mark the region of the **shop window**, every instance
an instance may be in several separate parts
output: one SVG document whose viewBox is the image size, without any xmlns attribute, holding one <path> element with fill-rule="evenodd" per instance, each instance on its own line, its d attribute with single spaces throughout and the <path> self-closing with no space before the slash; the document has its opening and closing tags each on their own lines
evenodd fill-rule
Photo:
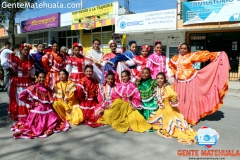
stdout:
<svg viewBox="0 0 240 160">
<path fill-rule="evenodd" d="M 67 37 L 66 34 L 67 36 L 66 31 L 63 31 L 62 33 L 62 37 Z"/>
<path fill-rule="evenodd" d="M 178 48 L 179 47 L 169 47 L 169 58 L 170 60 L 173 56 L 178 54 L 179 53 Z"/>
<path fill-rule="evenodd" d="M 79 36 L 77 34 L 78 30 L 72 30 L 72 31 L 71 35 L 74 36 Z"/>
<path fill-rule="evenodd" d="M 70 29 L 68 32 L 67 30 L 67 37 L 71 37 L 72 36 L 71 33 L 72 33 Z"/>
<path fill-rule="evenodd" d="M 95 39 L 99 39 L 101 42 L 101 34 L 93 34 L 93 41 Z"/>
<path fill-rule="evenodd" d="M 34 39 L 38 39 L 39 38 L 39 34 L 37 33 L 35 34 L 34 35 Z"/>
<path fill-rule="evenodd" d="M 44 33 L 39 33 L 39 38 L 44 38 Z"/>
<path fill-rule="evenodd" d="M 223 38 L 225 40 L 240 40 L 240 32 L 225 32 Z"/>
<path fill-rule="evenodd" d="M 58 32 L 58 37 L 63 37 L 62 34 L 64 32 Z"/>
<path fill-rule="evenodd" d="M 44 38 L 47 38 L 48 36 L 48 32 L 44 32 Z"/>
<path fill-rule="evenodd" d="M 33 34 L 29 34 L 29 39 L 33 39 Z"/>
<path fill-rule="evenodd" d="M 109 33 L 102 33 L 102 44 L 108 44 L 109 40 L 113 39 L 112 38 L 112 33 L 111 32 Z"/>
</svg>

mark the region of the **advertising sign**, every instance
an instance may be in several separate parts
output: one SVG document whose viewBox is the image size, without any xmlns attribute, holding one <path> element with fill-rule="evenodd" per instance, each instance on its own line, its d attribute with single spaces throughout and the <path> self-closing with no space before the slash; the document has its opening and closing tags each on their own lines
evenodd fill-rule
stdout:
<svg viewBox="0 0 240 160">
<path fill-rule="evenodd" d="M 60 25 L 60 13 L 53 13 L 55 14 L 51 14 L 44 16 L 32 19 L 31 19 L 24 21 L 21 22 L 21 31 L 22 33 L 29 32 L 37 30 L 45 29 L 50 28 L 59 27 Z"/>
<path fill-rule="evenodd" d="M 184 25 L 191 24 L 200 23 L 219 22 L 236 21 L 240 21 L 240 0 L 203 0 L 201 1 L 184 2 L 183 5 L 183 21 Z"/>
<path fill-rule="evenodd" d="M 77 29 L 83 29 L 85 28 L 92 29 L 96 27 L 96 22 L 104 22 L 105 24 L 105 21 L 114 18 L 116 14 L 116 6 L 118 9 L 118 2 L 113 2 L 115 3 L 110 3 L 93 7 L 77 11 L 73 12 L 72 13 L 72 26 L 81 24 L 80 25 L 82 26 L 78 26 Z M 111 22 L 110 26 L 112 24 Z M 103 26 L 105 26 L 104 24 Z"/>
<path fill-rule="evenodd" d="M 119 33 L 138 32 L 157 31 L 166 30 L 175 30 L 176 28 L 176 9 L 167 9 L 169 10 L 164 10 L 158 11 L 148 12 L 136 14 L 126 15 L 121 16 L 117 16 L 115 19 L 115 33 Z"/>
</svg>

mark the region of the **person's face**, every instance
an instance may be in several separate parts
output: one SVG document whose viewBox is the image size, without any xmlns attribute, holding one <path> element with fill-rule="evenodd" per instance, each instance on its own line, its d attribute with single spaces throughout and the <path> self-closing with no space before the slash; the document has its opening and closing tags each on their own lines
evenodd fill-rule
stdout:
<svg viewBox="0 0 240 160">
<path fill-rule="evenodd" d="M 114 43 L 113 42 L 110 46 L 111 51 L 114 53 L 116 52 L 117 45 Z"/>
<path fill-rule="evenodd" d="M 61 71 L 59 74 L 59 77 L 60 81 L 66 81 L 68 77 L 67 76 L 65 73 L 66 72 Z"/>
<path fill-rule="evenodd" d="M 130 49 L 134 54 L 136 52 L 137 46 L 134 42 L 130 47 Z"/>
<path fill-rule="evenodd" d="M 87 77 L 91 77 L 93 73 L 93 70 L 91 68 L 87 68 L 84 72 Z"/>
<path fill-rule="evenodd" d="M 143 57 L 147 57 L 148 56 L 148 52 L 146 48 L 144 48 L 141 50 L 141 54 Z"/>
<path fill-rule="evenodd" d="M 5 48 L 10 49 L 11 48 L 11 44 L 7 44 L 5 47 Z"/>
<path fill-rule="evenodd" d="M 107 84 L 111 86 L 112 84 L 113 86 L 114 80 L 114 76 L 112 75 L 108 75 L 106 78 L 106 80 Z"/>
<path fill-rule="evenodd" d="M 158 75 L 156 78 L 156 79 L 158 86 L 163 86 L 164 84 L 164 76 L 162 75 Z"/>
<path fill-rule="evenodd" d="M 43 52 L 45 48 L 43 44 L 39 44 L 37 48 L 38 52 L 42 53 Z"/>
<path fill-rule="evenodd" d="M 56 52 L 57 50 L 58 52 L 58 44 L 55 43 L 54 45 L 53 43 L 52 50 Z"/>
<path fill-rule="evenodd" d="M 188 53 L 188 49 L 186 45 L 184 43 L 182 46 L 181 44 L 180 51 L 181 56 L 182 55 L 186 55 Z"/>
<path fill-rule="evenodd" d="M 44 84 L 45 82 L 46 77 L 45 76 L 43 73 L 40 73 L 37 78 L 37 80 L 40 84 Z"/>
<path fill-rule="evenodd" d="M 144 69 L 141 74 L 141 76 L 143 79 L 147 79 L 151 77 L 150 76 L 149 70 L 145 69 Z"/>
<path fill-rule="evenodd" d="M 93 45 L 93 49 L 98 50 L 100 50 L 100 45 L 99 41 L 94 41 Z"/>
<path fill-rule="evenodd" d="M 161 54 L 162 52 L 162 45 L 161 44 L 157 44 L 154 48 L 154 49 L 156 53 Z"/>
<path fill-rule="evenodd" d="M 28 47 L 27 46 L 25 47 L 21 50 L 21 54 L 24 56 L 28 56 L 29 52 L 30 51 Z"/>
<path fill-rule="evenodd" d="M 121 75 L 122 82 L 126 83 L 127 82 L 130 80 L 130 76 L 128 76 L 124 71 Z"/>
<path fill-rule="evenodd" d="M 79 47 L 74 47 L 73 52 L 75 56 L 79 56 L 80 52 Z"/>
</svg>

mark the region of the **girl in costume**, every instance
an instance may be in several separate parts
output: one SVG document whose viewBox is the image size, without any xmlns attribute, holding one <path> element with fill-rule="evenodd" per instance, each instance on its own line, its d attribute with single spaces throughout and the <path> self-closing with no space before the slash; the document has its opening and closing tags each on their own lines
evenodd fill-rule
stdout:
<svg viewBox="0 0 240 160">
<path fill-rule="evenodd" d="M 54 42 L 52 45 L 52 51 L 50 52 L 45 53 L 45 54 L 42 58 L 42 62 L 45 69 L 47 73 L 46 80 L 46 86 L 50 87 L 52 90 L 59 78 L 58 77 L 58 72 L 64 68 L 65 68 L 64 57 L 64 55 L 59 53 L 58 50 L 59 50 L 58 47 L 59 46 L 58 43 Z"/>
<path fill-rule="evenodd" d="M 96 106 L 98 103 L 97 98 L 97 94 L 99 86 L 98 81 L 92 78 L 93 71 L 94 73 L 93 66 L 94 65 L 88 64 L 87 64 L 84 69 L 85 77 L 80 80 L 77 84 L 78 97 L 80 100 L 80 108 L 81 108 L 83 113 L 84 119 L 83 123 L 92 127 L 97 127 L 102 125 L 98 123 L 97 124 L 97 119 L 95 116 L 95 110 Z"/>
<path fill-rule="evenodd" d="M 147 121 L 149 118 L 151 113 L 157 110 L 158 108 L 158 106 L 155 99 L 154 94 L 154 89 L 156 85 L 156 81 L 151 78 L 150 69 L 148 68 L 144 68 L 142 71 L 142 76 L 140 81 L 138 81 L 137 85 L 140 92 L 142 105 L 143 105 L 143 109 L 139 111 L 144 117 Z"/>
<path fill-rule="evenodd" d="M 37 83 L 34 85 L 30 86 L 26 89 L 20 94 L 19 99 L 20 100 L 30 106 L 30 111 L 28 115 L 25 123 L 21 124 L 21 126 L 18 125 L 19 122 L 17 122 L 12 126 L 12 130 L 17 132 L 13 134 L 14 138 L 27 138 L 32 139 L 35 137 L 45 138 L 55 132 L 66 131 L 68 130 L 70 126 L 69 125 L 66 121 L 62 121 L 52 109 L 53 95 L 54 94 L 52 90 L 44 85 L 45 81 L 46 74 L 41 71 L 36 74 L 37 79 Z"/>
<path fill-rule="evenodd" d="M 65 119 L 71 124 L 74 125 L 79 125 L 83 120 L 83 114 L 80 108 L 78 98 L 77 100 L 76 93 L 76 87 L 75 83 L 69 80 L 68 79 L 69 73 L 64 69 L 60 71 L 59 72 L 59 77 L 60 81 L 56 83 L 54 89 L 56 97 L 54 100 L 53 106 L 55 110 L 60 117 L 60 118 Z"/>
<path fill-rule="evenodd" d="M 76 83 L 80 81 L 80 79 L 84 77 L 84 65 L 85 67 L 84 60 L 85 60 L 83 55 L 79 52 L 83 50 L 83 47 L 78 44 L 79 43 L 74 43 L 73 46 L 73 54 L 74 54 L 73 56 L 68 58 L 67 62 L 66 69 L 68 72 L 70 76 L 69 77 L 71 80 L 72 81 Z"/>
<path fill-rule="evenodd" d="M 116 78 L 115 77 L 117 76 L 115 72 L 110 70 L 104 72 L 105 74 L 105 80 L 103 84 L 100 84 L 100 86 L 98 92 L 98 100 L 99 104 L 96 107 L 95 111 L 95 115 L 96 117 L 100 117 L 105 109 L 109 109 L 112 102 L 112 97 L 111 97 L 113 92 L 114 92 L 116 86 L 115 81 Z"/>
<path fill-rule="evenodd" d="M 43 43 L 39 43 L 38 45 L 37 43 L 37 53 L 33 54 L 29 54 L 29 57 L 34 61 L 35 71 L 36 76 L 38 73 L 38 72 L 43 71 L 44 71 L 44 68 L 42 62 L 42 58 L 44 55 L 44 51 L 45 47 Z"/>
<path fill-rule="evenodd" d="M 183 116 L 179 111 L 177 107 L 179 104 L 177 98 L 177 94 L 171 87 L 167 81 L 165 74 L 165 73 L 162 72 L 156 75 L 157 86 L 155 88 L 155 96 L 159 109 L 155 112 L 153 112 L 148 120 L 149 124 L 153 124 L 153 129 L 157 130 L 157 134 L 166 138 L 173 138 L 171 137 L 177 138 L 179 142 L 186 144 L 191 144 L 192 142 L 196 143 L 195 138 L 197 134 L 197 132 L 195 131 L 188 125 Z"/>
<path fill-rule="evenodd" d="M 121 54 L 122 53 L 118 53 L 117 49 L 117 45 L 116 41 L 110 40 L 108 43 L 111 50 L 111 52 L 104 55 L 102 59 L 102 60 L 104 64 L 103 74 L 102 81 L 102 82 L 106 81 L 103 79 L 105 79 L 104 75 L 105 71 L 110 71 L 108 70 L 116 71 L 117 64 L 115 65 L 114 63 L 110 63 L 110 60 L 115 58 L 116 56 Z M 118 79 L 116 79 L 116 82 L 118 83 L 121 81 Z"/>
<path fill-rule="evenodd" d="M 135 68 L 131 69 L 131 74 L 136 82 L 137 81 L 141 78 L 142 69 L 143 70 L 146 66 L 148 55 L 149 50 L 150 52 L 150 46 L 146 45 L 142 45 L 144 46 L 141 46 L 141 55 L 139 55 L 135 56 L 132 60 L 137 67 L 138 68 Z"/>
<path fill-rule="evenodd" d="M 152 54 L 148 57 L 146 67 L 150 68 L 151 72 L 151 75 L 153 79 L 155 79 L 157 74 L 160 72 L 164 72 L 165 74 L 166 75 L 167 75 L 166 62 L 166 58 L 163 54 L 162 56 L 162 45 L 161 41 L 157 40 L 156 42 L 155 40 L 154 49 L 154 53 Z"/>
<path fill-rule="evenodd" d="M 178 99 L 180 103 L 178 107 L 180 111 L 186 119 L 189 124 L 195 125 L 202 118 L 213 113 L 219 109 L 223 103 L 223 99 L 228 89 L 228 76 L 230 66 L 228 58 L 225 52 L 215 52 L 203 51 L 193 52 L 189 53 L 189 47 L 185 42 L 179 46 L 179 55 L 175 55 L 169 62 L 169 66 L 171 69 L 171 73 L 174 77 L 174 88 L 178 94 Z M 197 71 L 196 69 L 192 67 L 194 63 L 199 62 L 204 62 L 208 61 L 209 60 L 212 62 L 202 69 Z"/>
<path fill-rule="evenodd" d="M 104 53 L 100 51 L 100 49 L 101 41 L 97 39 L 94 39 L 92 42 L 92 44 L 93 48 L 84 55 L 85 57 L 85 65 L 90 64 L 92 64 L 94 69 L 93 78 L 97 80 L 100 83 L 102 80 L 102 72 L 104 63 L 102 63 L 102 60 Z"/>
<path fill-rule="evenodd" d="M 148 130 L 152 127 L 137 110 L 142 108 L 140 101 L 141 99 L 140 94 L 138 89 L 134 83 L 130 81 L 131 77 L 130 78 L 130 73 L 128 70 L 124 70 L 121 74 L 122 82 L 117 85 L 115 90 L 112 95 L 112 98 L 113 102 L 110 108 L 111 109 L 106 109 L 103 114 L 102 118 L 100 118 L 98 122 L 109 125 L 117 131 L 123 133 L 127 132 L 128 130 L 132 130 L 138 132 L 144 132 Z"/>
<path fill-rule="evenodd" d="M 5 69 L 9 68 L 13 72 L 11 78 L 10 76 L 9 89 L 9 101 L 8 114 L 11 118 L 13 120 L 18 120 L 18 124 L 24 124 L 26 120 L 26 118 L 29 112 L 29 105 L 19 100 L 19 96 L 22 91 L 34 83 L 34 74 L 35 76 L 34 61 L 31 59 L 29 59 L 29 54 L 31 46 L 30 44 L 24 43 L 25 44 L 21 44 L 20 49 L 21 47 L 21 54 L 19 59 L 19 57 L 14 55 L 15 54 L 10 54 L 8 61 L 4 64 L 1 66 Z"/>
</svg>

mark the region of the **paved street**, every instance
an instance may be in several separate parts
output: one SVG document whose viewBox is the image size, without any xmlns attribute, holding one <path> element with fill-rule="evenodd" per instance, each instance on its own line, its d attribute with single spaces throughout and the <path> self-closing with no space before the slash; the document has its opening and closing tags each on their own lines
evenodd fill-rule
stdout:
<svg viewBox="0 0 240 160">
<path fill-rule="evenodd" d="M 115 131 L 108 126 L 105 126 L 94 129 L 87 126 L 83 126 L 74 127 L 67 132 L 55 134 L 45 139 L 36 139 L 32 140 L 22 139 L 15 140 L 12 136 L 13 132 L 11 132 L 9 127 L 12 122 L 7 116 L 7 109 L 8 98 L 6 93 L 0 93 L 0 145 L 1 143 L 0 156 L 0 160 L 12 160 L 16 159 L 21 160 L 45 160 L 49 159 L 68 160 L 96 160 L 116 160 L 120 159 L 143 160 L 179 160 L 177 159 L 187 160 L 192 156 L 180 157 L 176 154 L 178 150 L 204 150 L 204 148 L 197 145 L 185 145 L 178 143 L 176 139 L 167 139 L 160 137 L 155 132 L 148 132 L 143 134 L 131 132 L 124 134 L 119 133 Z M 196 130 L 206 124 L 217 130 L 220 134 L 220 138 L 216 146 L 211 150 L 235 150 L 239 149 L 240 135 L 239 137 L 240 129 L 240 120 L 239 116 L 240 112 L 240 98 L 229 93 L 224 100 L 224 104 L 219 111 L 212 115 L 203 119 L 197 126 L 193 126 Z M 235 158 L 225 157 L 225 160 L 230 160 Z M 234 159 L 240 159 L 239 157 Z"/>
</svg>

